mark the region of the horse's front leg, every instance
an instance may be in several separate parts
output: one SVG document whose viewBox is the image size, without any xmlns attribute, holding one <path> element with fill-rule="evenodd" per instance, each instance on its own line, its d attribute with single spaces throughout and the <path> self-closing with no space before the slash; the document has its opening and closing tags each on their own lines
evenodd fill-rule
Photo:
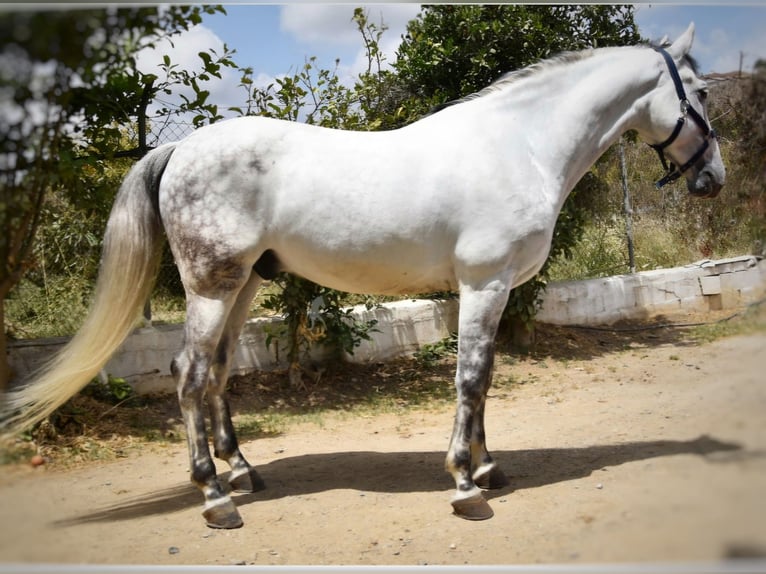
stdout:
<svg viewBox="0 0 766 574">
<path fill-rule="evenodd" d="M 487 451 L 485 443 L 484 414 L 486 395 L 489 388 L 494 358 L 494 342 L 500 318 L 510 290 L 509 281 L 495 279 L 478 288 L 468 285 L 461 285 L 460 297 L 458 360 L 456 377 L 457 407 L 452 435 L 445 465 L 456 481 L 456 491 L 452 504 L 456 515 L 470 520 L 482 520 L 492 517 L 493 511 L 481 493 L 480 487 L 500 487 L 505 477 Z"/>
</svg>

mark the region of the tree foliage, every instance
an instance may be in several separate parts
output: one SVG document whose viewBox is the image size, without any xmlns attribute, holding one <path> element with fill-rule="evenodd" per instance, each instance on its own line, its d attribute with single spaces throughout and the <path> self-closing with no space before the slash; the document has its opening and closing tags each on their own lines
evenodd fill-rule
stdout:
<svg viewBox="0 0 766 574">
<path fill-rule="evenodd" d="M 145 134 L 138 133 L 139 147 L 121 151 L 114 145 L 121 140 L 125 126 L 146 111 L 147 103 L 161 91 L 169 93 L 176 84 L 188 85 L 197 96 L 184 102 L 178 109 L 197 109 L 206 119 L 216 119 L 216 107 L 206 104 L 199 82 L 206 76 L 216 76 L 221 65 L 232 65 L 226 54 L 201 56 L 202 70 L 195 73 L 174 69 L 168 60 L 165 79 L 140 72 L 136 65 L 137 54 L 143 48 L 155 46 L 200 22 L 203 14 L 223 10 L 205 6 L 174 6 L 167 8 L 117 8 L 86 10 L 26 11 L 5 12 L 0 15 L 0 80 L 2 103 L 0 110 L 0 169 L 2 185 L 0 213 L 0 297 L 3 301 L 33 263 L 32 252 L 47 197 L 57 194 L 57 202 L 48 205 L 54 209 L 65 205 L 92 214 L 110 203 L 117 186 L 103 176 L 102 160 L 118 156 L 138 157 L 146 151 Z M 5 386 L 8 376 L 4 330 L 0 337 L 0 388 Z M 4 305 L 0 309 L 0 320 L 4 324 Z"/>
<path fill-rule="evenodd" d="M 718 135 L 720 149 L 727 169 L 727 184 L 715 202 L 690 201 L 684 193 L 673 200 L 684 216 L 679 222 L 688 226 L 683 236 L 691 239 L 705 256 L 743 244 L 760 242 L 762 251 L 766 235 L 766 145 L 766 60 L 757 60 L 752 74 L 725 73 L 711 77 L 709 83 L 711 87 L 708 109 L 712 124 Z"/>
<path fill-rule="evenodd" d="M 308 57 L 296 72 L 277 78 L 267 86 L 257 86 L 253 79 L 253 68 L 243 68 L 240 85 L 245 91 L 245 105 L 228 108 L 239 115 L 259 115 L 339 129 L 372 131 L 396 126 L 394 118 L 403 92 L 398 89 L 398 80 L 395 74 L 385 66 L 385 56 L 378 45 L 387 27 L 382 23 L 376 25 L 362 8 L 355 8 L 352 17 L 364 45 L 366 65 L 350 86 L 337 74 L 340 61 L 336 60 L 334 69 L 319 68 L 316 56 Z"/>
<path fill-rule="evenodd" d="M 758 59 L 755 64 L 750 85 L 746 95 L 746 106 L 739 111 L 743 114 L 743 130 L 748 136 L 739 140 L 743 152 L 753 160 L 753 166 L 761 172 L 762 180 L 766 180 L 766 59 Z"/>
<path fill-rule="evenodd" d="M 419 103 L 418 107 L 423 111 L 434 105 L 459 98 L 482 89 L 502 74 L 528 65 L 563 51 L 617 45 L 634 44 L 640 39 L 633 18 L 633 8 L 629 6 L 594 5 L 436 5 L 425 7 L 419 16 L 408 24 L 407 32 L 399 49 L 395 66 L 399 79 Z"/>
</svg>

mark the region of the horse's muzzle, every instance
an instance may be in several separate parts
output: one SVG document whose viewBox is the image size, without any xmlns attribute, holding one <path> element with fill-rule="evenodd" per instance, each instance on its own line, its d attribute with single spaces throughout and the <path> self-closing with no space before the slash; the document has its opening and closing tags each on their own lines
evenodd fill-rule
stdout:
<svg viewBox="0 0 766 574">
<path fill-rule="evenodd" d="M 718 181 L 713 173 L 705 170 L 703 170 L 695 180 L 687 180 L 687 187 L 690 194 L 696 197 L 703 198 L 716 198 L 723 187 L 724 181 Z"/>
</svg>

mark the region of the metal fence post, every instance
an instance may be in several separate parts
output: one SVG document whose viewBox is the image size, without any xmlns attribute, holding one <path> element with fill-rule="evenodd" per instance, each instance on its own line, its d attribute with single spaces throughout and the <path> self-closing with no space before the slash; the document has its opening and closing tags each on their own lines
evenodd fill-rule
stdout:
<svg viewBox="0 0 766 574">
<path fill-rule="evenodd" d="M 627 171 L 624 146 L 624 138 L 620 137 L 619 149 L 622 184 L 624 200 L 624 209 L 626 225 L 626 229 L 628 252 L 630 273 L 636 273 L 633 233 L 633 221 L 632 217 L 633 213 L 628 185 Z"/>
</svg>

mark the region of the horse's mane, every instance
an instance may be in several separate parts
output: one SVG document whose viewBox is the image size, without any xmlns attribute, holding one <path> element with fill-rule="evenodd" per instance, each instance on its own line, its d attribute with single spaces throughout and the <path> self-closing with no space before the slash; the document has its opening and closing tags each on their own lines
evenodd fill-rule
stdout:
<svg viewBox="0 0 766 574">
<path fill-rule="evenodd" d="M 480 98 L 489 94 L 495 92 L 521 80 L 538 74 L 549 69 L 584 60 L 593 56 L 599 50 L 593 48 L 577 51 L 566 51 L 523 68 L 503 74 L 483 89 L 460 98 L 433 106 L 426 115 L 432 115 L 446 108 Z M 670 46 L 670 42 L 658 43 L 647 43 L 638 44 L 638 47 L 644 47 L 653 49 Z M 699 75 L 698 62 L 691 56 L 687 54 L 686 59 L 695 74 Z"/>
<path fill-rule="evenodd" d="M 536 75 L 546 70 L 585 59 L 593 55 L 594 49 L 585 49 L 587 50 L 563 52 L 554 56 L 520 69 L 508 72 L 499 77 L 483 89 L 460 98 L 439 104 L 431 108 L 427 115 L 431 115 L 452 106 L 480 98 L 504 88 L 523 79 Z"/>
</svg>

